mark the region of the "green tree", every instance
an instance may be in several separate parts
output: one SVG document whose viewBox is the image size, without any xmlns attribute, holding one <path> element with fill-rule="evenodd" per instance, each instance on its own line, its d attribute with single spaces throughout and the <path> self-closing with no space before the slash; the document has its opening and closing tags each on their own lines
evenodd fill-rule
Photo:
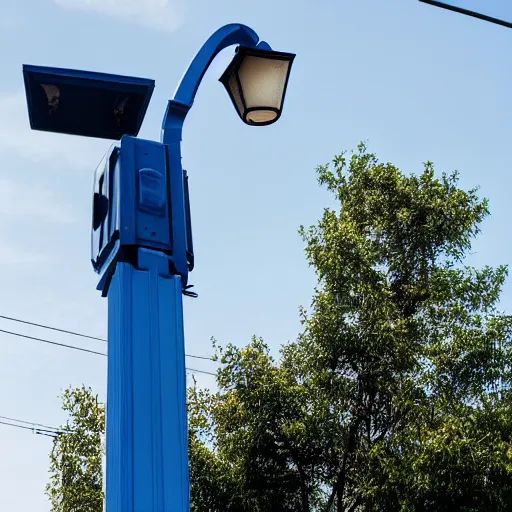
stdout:
<svg viewBox="0 0 512 512">
<path fill-rule="evenodd" d="M 319 167 L 319 179 L 340 203 L 339 211 L 326 210 L 318 225 L 301 231 L 307 243 L 306 255 L 318 274 L 320 285 L 315 294 L 311 314 L 304 314 L 305 332 L 292 350 L 292 366 L 302 369 L 302 383 L 318 392 L 329 408 L 328 422 L 335 424 L 331 439 L 336 448 L 326 460 L 329 476 L 325 484 L 331 488 L 328 505 L 336 503 L 338 510 L 348 510 L 360 504 L 371 510 L 456 510 L 468 506 L 455 498 L 465 488 L 467 497 L 480 490 L 482 499 L 497 490 L 488 465 L 476 456 L 468 459 L 467 442 L 474 456 L 477 450 L 487 453 L 505 474 L 510 489 L 509 460 L 494 449 L 494 442 L 510 443 L 509 433 L 467 428 L 470 417 L 477 425 L 489 404 L 502 405 L 509 400 L 508 392 L 496 402 L 496 387 L 509 380 L 511 318 L 498 312 L 497 305 L 507 271 L 506 267 L 474 269 L 462 264 L 483 219 L 488 215 L 487 201 L 478 199 L 475 189 L 468 192 L 459 189 L 457 173 L 435 177 L 433 165 L 427 161 L 421 174 L 406 176 L 391 164 L 382 164 L 362 144 L 349 160 L 343 155 L 336 157 L 332 165 Z M 432 464 L 436 451 L 431 444 L 436 444 L 446 452 L 441 458 L 447 466 Z M 487 510 L 484 500 L 474 510 Z M 443 438 L 443 429 L 455 435 Z"/>
<path fill-rule="evenodd" d="M 317 225 L 301 229 L 308 260 L 319 276 L 310 309 L 301 311 L 303 331 L 296 341 L 283 345 L 276 360 L 262 339 L 254 338 L 247 347 L 214 345 L 219 365 L 216 391 L 200 390 L 196 385 L 189 390 L 189 449 L 193 511 L 201 512 L 358 511 L 451 511 L 508 510 L 512 501 L 512 402 L 510 376 L 512 318 L 498 310 L 500 293 L 508 272 L 506 267 L 475 269 L 463 264 L 488 210 L 487 201 L 479 199 L 476 190 L 464 191 L 459 187 L 457 174 L 435 176 L 433 164 L 427 162 L 419 175 L 405 175 L 392 164 L 382 163 L 362 145 L 350 156 L 338 155 L 332 163 L 318 168 L 319 183 L 334 195 L 338 208 L 325 210 Z M 63 483 L 55 477 L 54 487 Z"/>
<path fill-rule="evenodd" d="M 309 312 L 301 311 L 305 330 L 296 342 L 283 346 L 279 365 L 271 357 L 261 339 L 242 350 L 232 346 L 218 352 L 222 362 L 216 393 L 199 395 L 205 425 L 197 435 L 219 460 L 232 466 L 232 477 L 238 482 L 248 510 L 297 510 L 506 510 L 511 490 L 509 363 L 511 319 L 496 308 L 507 272 L 506 267 L 474 269 L 462 264 L 483 219 L 488 215 L 487 201 L 478 199 L 475 189 L 467 192 L 459 188 L 457 174 L 435 176 L 433 165 L 427 162 L 420 175 L 404 175 L 394 165 L 382 163 L 362 145 L 351 157 L 337 156 L 331 164 L 318 168 L 319 181 L 333 194 L 339 205 L 338 210 L 326 209 L 318 225 L 300 231 L 306 243 L 306 253 L 320 280 Z"/>
<path fill-rule="evenodd" d="M 50 479 L 46 490 L 52 506 L 52 512 L 101 512 L 103 507 L 102 476 L 102 449 L 101 436 L 104 432 L 104 406 L 98 402 L 97 396 L 93 394 L 91 390 L 82 386 L 81 388 L 69 389 L 64 392 L 62 397 L 63 409 L 70 415 L 67 424 L 61 428 L 62 433 L 55 439 L 53 449 L 50 455 Z"/>
</svg>

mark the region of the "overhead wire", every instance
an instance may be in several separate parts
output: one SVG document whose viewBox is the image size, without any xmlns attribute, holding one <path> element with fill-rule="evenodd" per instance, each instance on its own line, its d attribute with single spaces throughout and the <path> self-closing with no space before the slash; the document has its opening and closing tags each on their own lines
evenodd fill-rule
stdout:
<svg viewBox="0 0 512 512">
<path fill-rule="evenodd" d="M 50 430 L 39 428 L 34 426 L 32 427 L 24 425 L 17 424 L 10 422 L 0 420 L 0 425 L 8 426 L 32 431 L 33 433 L 50 437 L 56 437 L 63 432 L 56 429 L 54 430 Z"/>
<path fill-rule="evenodd" d="M 27 339 L 64 348 L 75 350 L 92 354 L 106 357 L 108 355 L 104 352 L 100 352 L 85 348 L 76 346 L 36 337 L 31 336 L 2 329 L 0 329 L 0 333 Z M 204 374 L 214 376 L 216 376 L 216 373 L 187 367 L 185 369 L 191 372 Z"/>
<path fill-rule="evenodd" d="M 67 334 L 88 339 L 105 342 L 107 343 L 109 341 L 107 339 L 78 332 L 55 327 L 29 321 L 13 317 L 2 315 L 0 315 L 0 319 L 2 319 L 14 322 L 37 327 L 44 329 Z M 187 357 L 204 360 L 212 361 L 213 358 L 206 356 L 202 356 L 190 354 L 186 354 Z M 15 333 L 0 330 L 0 332 L 16 335 Z M 91 351 L 95 353 L 103 355 L 102 353 Z"/>
<path fill-rule="evenodd" d="M 50 326 L 16 318 L 3 315 L 0 315 L 0 319 L 2 319 L 14 322 L 37 327 L 67 334 L 88 339 L 107 342 L 106 339 L 73 331 L 63 329 Z"/>
<path fill-rule="evenodd" d="M 18 419 L 0 415 L 0 425 L 8 426 L 30 431 L 36 434 L 51 437 L 55 437 L 64 432 L 60 429 L 43 424 Z M 11 331 L 0 329 L 0 333 L 40 342 L 51 345 L 106 357 L 106 353 L 42 338 L 27 335 Z M 106 339 L 73 331 L 67 330 L 12 317 L 0 315 L 0 319 L 7 320 L 23 324 L 41 328 L 92 340 L 107 342 Z M 186 370 L 192 373 L 199 373 L 214 376 L 217 374 L 211 372 L 187 367 Z M 185 354 L 189 357 L 206 360 L 213 360 L 212 358 L 204 356 L 200 356 Z"/>
<path fill-rule="evenodd" d="M 57 428 L 47 425 L 34 422 L 27 421 L 5 416 L 0 416 L 0 420 L 4 420 L 7 421 L 20 423 L 26 425 L 30 425 L 38 427 L 41 427 L 45 429 L 56 430 L 61 430 Z"/>
<path fill-rule="evenodd" d="M 0 333 L 2 333 L 27 339 L 57 346 L 76 350 L 97 355 L 106 356 L 106 353 L 96 351 L 84 348 L 66 344 L 44 339 L 23 334 L 5 330 L 0 329 Z"/>
</svg>

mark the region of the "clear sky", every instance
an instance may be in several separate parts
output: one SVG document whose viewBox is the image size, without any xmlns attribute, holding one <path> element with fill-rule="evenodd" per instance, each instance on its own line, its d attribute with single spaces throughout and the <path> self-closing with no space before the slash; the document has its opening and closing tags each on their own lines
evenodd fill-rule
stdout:
<svg viewBox="0 0 512 512">
<path fill-rule="evenodd" d="M 156 88 L 140 137 L 157 139 L 166 102 L 196 50 L 215 29 L 228 22 L 248 23 L 276 49 L 296 53 L 283 116 L 274 126 L 259 129 L 242 125 L 217 79 L 231 58 L 232 48 L 217 57 L 203 83 L 184 130 L 183 162 L 190 175 L 196 266 L 191 278 L 200 299 L 185 299 L 187 353 L 210 355 L 210 337 L 242 345 L 254 334 L 263 336 L 274 351 L 299 333 L 298 306 L 308 306 L 316 278 L 305 261 L 297 227 L 314 223 L 331 200 L 316 184 L 315 167 L 365 139 L 382 160 L 394 162 L 406 172 L 420 172 L 424 161 L 433 160 L 439 172 L 459 169 L 463 187 L 481 186 L 481 193 L 490 198 L 492 213 L 474 247 L 472 265 L 510 263 L 512 94 L 512 31 L 409 0 L 260 0 L 256 2 L 223 0 L 0 0 L 0 314 L 105 337 L 107 302 L 95 291 L 96 281 L 89 259 L 92 174 L 110 142 L 29 131 L 21 73 L 22 63 L 102 71 L 156 79 Z M 65 387 L 85 383 L 105 397 L 106 359 L 0 333 L 0 415 L 53 425 L 65 422 L 58 396 Z M 0 511 L 47 512 L 50 507 L 44 495 L 51 439 L 0 424 Z M 0 320 L 0 328 L 98 350 L 106 350 L 104 343 L 78 339 Z M 487 13 L 512 20 L 512 7 L 504 0 L 488 2 Z M 188 366 L 213 371 L 216 364 L 189 359 Z M 482 9 L 485 2 L 458 0 L 457 5 Z M 502 305 L 510 310 L 512 288 L 507 284 Z M 210 376 L 196 375 L 200 385 L 213 385 Z"/>
</svg>

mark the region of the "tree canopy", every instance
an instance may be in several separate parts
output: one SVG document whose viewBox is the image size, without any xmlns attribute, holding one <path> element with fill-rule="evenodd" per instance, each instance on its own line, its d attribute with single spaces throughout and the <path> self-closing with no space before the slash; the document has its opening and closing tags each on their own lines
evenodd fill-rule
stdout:
<svg viewBox="0 0 512 512">
<path fill-rule="evenodd" d="M 67 389 L 62 395 L 63 409 L 69 416 L 69 420 L 61 429 L 62 433 L 55 438 L 53 449 L 50 455 L 50 478 L 46 491 L 51 503 L 53 512 L 102 512 L 103 508 L 102 475 L 102 457 L 103 453 L 101 440 L 105 424 L 105 413 L 104 406 L 100 404 L 90 388 L 83 387 Z"/>
<path fill-rule="evenodd" d="M 216 390 L 189 388 L 189 448 L 193 512 L 364 511 L 453 511 L 508 510 L 512 501 L 512 400 L 510 376 L 512 318 L 499 309 L 500 294 L 507 275 L 507 267 L 475 269 L 464 264 L 473 240 L 489 212 L 487 201 L 478 197 L 477 190 L 466 191 L 459 187 L 458 174 L 435 174 L 433 163 L 427 162 L 420 174 L 404 174 L 391 163 L 383 163 L 362 144 L 352 155 L 342 154 L 317 170 L 319 183 L 335 196 L 337 209 L 326 208 L 317 225 L 300 229 L 309 262 L 319 277 L 310 307 L 300 310 L 303 329 L 297 340 L 283 345 L 277 358 L 262 339 L 254 338 L 246 347 L 213 345 L 219 365 Z M 73 495 L 89 500 L 80 510 L 101 512 L 101 500 L 97 496 L 101 465 L 97 465 L 98 426 L 103 424 L 103 416 L 92 395 L 80 391 L 81 407 L 69 407 L 70 390 L 65 396 L 65 407 L 75 417 L 98 417 L 89 424 L 91 435 L 82 437 L 95 445 L 89 451 L 79 442 L 72 444 L 67 433 L 56 440 L 49 491 L 55 512 L 63 512 L 66 492 L 62 477 L 65 459 L 92 456 L 92 460 L 74 471 Z"/>
</svg>

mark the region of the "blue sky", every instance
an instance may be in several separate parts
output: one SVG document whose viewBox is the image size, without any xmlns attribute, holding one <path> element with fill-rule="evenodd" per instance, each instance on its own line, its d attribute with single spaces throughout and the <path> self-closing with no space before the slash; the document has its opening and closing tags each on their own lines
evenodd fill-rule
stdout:
<svg viewBox="0 0 512 512">
<path fill-rule="evenodd" d="M 89 262 L 89 241 L 92 174 L 110 142 L 29 131 L 20 69 L 23 63 L 102 71 L 156 79 L 156 88 L 140 137 L 157 139 L 166 102 L 194 54 L 211 33 L 226 22 L 242 22 L 251 26 L 276 49 L 296 53 L 283 116 L 274 126 L 259 129 L 242 125 L 217 79 L 231 58 L 232 49 L 224 51 L 214 62 L 201 87 L 184 130 L 183 162 L 190 175 L 196 266 L 191 278 L 200 299 L 185 299 L 187 353 L 209 355 L 211 335 L 223 343 L 247 344 L 253 334 L 262 335 L 275 351 L 299 332 L 298 306 L 308 306 L 316 278 L 305 261 L 297 227 L 314 223 L 331 200 L 316 184 L 315 167 L 362 140 L 385 161 L 391 161 L 407 172 L 420 172 L 424 161 L 433 160 L 439 172 L 459 169 L 463 187 L 481 186 L 481 194 L 490 198 L 492 217 L 486 221 L 469 261 L 477 266 L 510 262 L 510 148 L 512 109 L 511 31 L 409 0 L 240 1 L 226 0 L 1 0 L 0 32 L 0 314 L 101 336 L 106 334 L 106 301 L 95 291 L 96 279 Z M 54 425 L 65 422 L 58 396 L 66 386 L 86 383 L 105 396 L 106 367 L 104 358 L 0 334 L 0 415 Z M 51 439 L 0 424 L 0 510 L 47 512 L 50 507 L 44 495 Z M 0 320 L 0 328 L 104 351 L 102 342 L 82 341 Z M 487 13 L 512 20 L 512 7 L 498 0 L 487 3 Z M 214 371 L 214 363 L 189 360 L 189 366 Z M 458 0 L 457 5 L 479 9 L 485 2 Z M 507 284 L 502 306 L 510 310 L 512 288 Z M 200 385 L 213 385 L 209 376 L 197 375 Z"/>
</svg>

